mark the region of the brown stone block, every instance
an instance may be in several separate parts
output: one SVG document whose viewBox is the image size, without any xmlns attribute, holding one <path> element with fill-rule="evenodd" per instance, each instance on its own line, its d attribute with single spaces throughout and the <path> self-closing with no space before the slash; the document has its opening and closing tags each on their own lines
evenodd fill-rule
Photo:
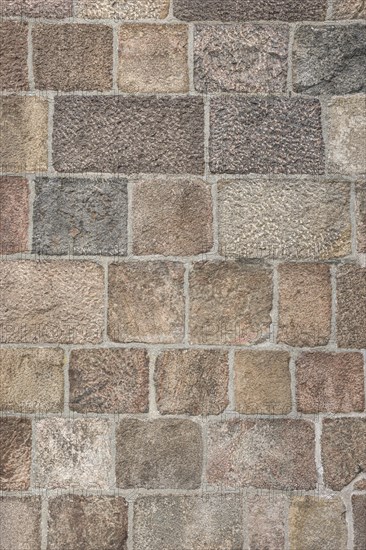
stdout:
<svg viewBox="0 0 366 550">
<path fill-rule="evenodd" d="M 0 490 L 5 491 L 12 491 L 25 490 L 29 489 L 30 484 L 31 464 L 32 430 L 31 421 L 25 418 L 11 417 L 0 417 Z"/>
<path fill-rule="evenodd" d="M 349 264 L 338 267 L 337 278 L 337 342 L 340 347 L 366 348 L 366 269 L 355 265 Z"/>
<path fill-rule="evenodd" d="M 366 547 L 366 494 L 361 495 L 352 495 L 352 502 L 354 533 L 354 550 L 364 550 Z"/>
<path fill-rule="evenodd" d="M 0 550 L 38 550 L 41 546 L 41 498 L 37 496 L 24 496 L 22 497 L 4 497 L 0 498 L 0 524 L 1 528 L 0 545 Z"/>
<path fill-rule="evenodd" d="M 134 20 L 141 19 L 163 19 L 168 16 L 169 6 L 169 0 L 92 0 L 78 0 L 76 7 L 76 11 L 75 15 L 78 17 L 96 19 L 107 19 L 105 18 Z"/>
<path fill-rule="evenodd" d="M 27 64 L 28 46 L 27 42 L 28 38 L 28 25 L 21 23 L 10 21 L 2 21 L 0 24 L 0 90 L 19 91 L 28 89 L 28 69 Z"/>
<path fill-rule="evenodd" d="M 0 177 L 0 254 L 12 254 L 27 251 L 28 247 L 29 200 L 29 189 L 27 180 L 13 177 Z"/>
</svg>

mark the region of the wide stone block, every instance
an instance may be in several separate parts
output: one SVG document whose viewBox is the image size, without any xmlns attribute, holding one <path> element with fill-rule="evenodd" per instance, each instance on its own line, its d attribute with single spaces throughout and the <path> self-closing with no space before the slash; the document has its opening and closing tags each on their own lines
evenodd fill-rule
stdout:
<svg viewBox="0 0 366 550">
<path fill-rule="evenodd" d="M 133 20 L 142 19 L 163 19 L 168 16 L 169 6 L 169 0 L 92 0 L 78 0 L 76 7 L 76 11 L 75 15 L 78 17 L 96 19 L 129 19 Z"/>
<path fill-rule="evenodd" d="M 49 18 L 61 18 L 72 17 L 73 0 L 7 0 L 1 3 L 0 14 L 3 16 L 8 16 L 29 17 L 36 18 L 40 17 Z"/>
<path fill-rule="evenodd" d="M 10 21 L 0 21 L 0 90 L 17 91 L 28 89 L 28 69 L 27 65 L 28 45 L 27 41 L 28 33 L 28 25 L 21 23 Z M 1 15 L 1 6 L 0 8 L 0 17 Z"/>
<path fill-rule="evenodd" d="M 24 496 L 20 497 L 0 497 L 0 523 L 1 527 L 0 550 L 32 550 L 41 548 L 41 498 L 37 496 Z"/>
<path fill-rule="evenodd" d="M 29 200 L 29 188 L 27 180 L 14 177 L 0 177 L 0 254 L 12 254 L 27 251 L 28 247 Z"/>
<path fill-rule="evenodd" d="M 1 468 L 0 491 L 17 491 L 28 490 L 30 486 L 31 464 L 32 432 L 31 420 L 26 418 L 12 417 L 0 417 L 0 446 Z"/>
<path fill-rule="evenodd" d="M 366 348 L 366 268 L 350 264 L 346 264 L 338 268 L 337 277 L 337 342 L 340 347 Z"/>
</svg>

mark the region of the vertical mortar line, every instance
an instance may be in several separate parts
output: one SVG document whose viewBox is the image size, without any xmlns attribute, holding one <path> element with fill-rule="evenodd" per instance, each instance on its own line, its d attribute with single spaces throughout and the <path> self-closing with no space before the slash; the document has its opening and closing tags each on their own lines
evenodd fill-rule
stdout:
<svg viewBox="0 0 366 550">
<path fill-rule="evenodd" d="M 188 59 L 188 63 L 189 83 L 189 93 L 195 92 L 194 81 L 194 24 L 190 23 L 188 25 L 188 53 L 187 51 Z"/>
<path fill-rule="evenodd" d="M 156 403 L 156 394 L 154 378 L 155 370 L 156 359 L 160 351 L 156 348 L 153 348 L 148 351 L 149 361 L 149 416 L 154 418 L 160 415 L 159 414 Z"/>
<path fill-rule="evenodd" d="M 279 277 L 278 268 L 279 262 L 274 260 L 273 264 L 272 279 L 272 310 L 270 314 L 272 320 L 270 330 L 270 341 L 273 345 L 277 343 L 278 330 L 279 316 Z"/>
<path fill-rule="evenodd" d="M 204 162 L 205 166 L 204 173 L 206 178 L 208 178 L 210 174 L 209 159 L 209 149 L 210 127 L 210 98 L 207 94 L 203 96 L 204 104 Z"/>
<path fill-rule="evenodd" d="M 291 396 L 292 409 L 291 411 L 295 416 L 297 413 L 297 409 L 296 386 L 296 361 L 298 357 L 299 353 L 300 352 L 294 351 L 290 352 L 289 368 L 290 374 Z"/>
<path fill-rule="evenodd" d="M 127 255 L 129 258 L 133 253 L 133 189 L 134 183 L 129 181 L 127 183 L 128 200 L 127 219 Z"/>
<path fill-rule="evenodd" d="M 107 259 L 105 259 L 102 264 L 104 269 L 104 316 L 103 327 L 102 342 L 109 342 L 108 331 L 108 308 L 109 304 L 108 302 L 109 298 L 108 293 L 109 268 L 109 263 Z"/>
<path fill-rule="evenodd" d="M 118 93 L 118 83 L 119 61 L 119 24 L 115 23 L 112 27 L 113 35 L 113 59 L 112 63 L 113 89 L 114 93 Z"/>
<path fill-rule="evenodd" d="M 189 312 L 190 308 L 189 289 L 189 277 L 191 266 L 190 262 L 184 263 L 184 323 L 184 344 L 188 346 L 189 344 Z"/>
<path fill-rule="evenodd" d="M 328 0 L 327 3 L 326 21 L 328 20 L 332 20 L 333 14 L 333 0 Z"/>
<path fill-rule="evenodd" d="M 322 134 L 324 145 L 324 152 L 325 166 L 324 175 L 328 175 L 329 172 L 328 161 L 329 156 L 328 151 L 329 147 L 328 145 L 329 123 L 329 116 L 328 99 L 323 97 L 319 98 L 321 109 L 321 118 Z"/>
<path fill-rule="evenodd" d="M 352 498 L 352 487 L 347 487 L 345 491 L 342 492 L 341 496 L 346 509 L 346 513 L 347 535 L 348 535 L 347 542 L 347 550 L 354 550 L 354 528 L 353 521 Z"/>
<path fill-rule="evenodd" d="M 28 50 L 27 61 L 28 75 L 29 87 L 30 91 L 34 91 L 35 89 L 35 85 L 33 67 L 33 42 L 32 37 L 33 23 L 29 22 L 28 23 L 28 33 L 27 40 Z"/>
<path fill-rule="evenodd" d="M 351 182 L 350 191 L 350 210 L 351 232 L 351 244 L 352 256 L 356 258 L 357 256 L 357 231 L 356 208 L 356 184 L 353 182 Z"/>
<path fill-rule="evenodd" d="M 216 180 L 211 186 L 212 213 L 212 220 L 213 242 L 213 247 L 212 251 L 215 255 L 219 253 L 219 216 L 218 193 L 218 185 Z"/>
<path fill-rule="evenodd" d="M 324 491 L 323 470 L 322 462 L 321 449 L 322 424 L 322 416 L 321 414 L 316 417 L 314 421 L 315 431 L 315 458 L 317 478 L 317 493 L 320 494 Z"/>
<path fill-rule="evenodd" d="M 111 439 L 111 454 L 112 466 L 112 470 L 110 474 L 110 488 L 113 490 L 114 494 L 117 494 L 116 470 L 116 421 L 115 415 L 110 419 Z"/>
<path fill-rule="evenodd" d="M 289 523 L 290 505 L 290 501 L 291 497 L 288 493 L 286 496 L 286 501 L 285 522 L 285 535 L 284 550 L 292 550 L 290 549 L 289 528 Z"/>
<path fill-rule="evenodd" d="M 71 351 L 69 346 L 65 346 L 63 349 L 64 353 L 64 411 L 63 409 L 64 416 L 70 416 L 70 402 L 69 379 L 69 373 L 70 357 Z"/>
<path fill-rule="evenodd" d="M 53 143 L 53 125 L 54 109 L 55 105 L 54 102 L 54 98 L 55 94 L 51 92 L 48 95 L 48 108 L 49 106 L 48 113 L 48 172 L 52 174 L 56 171 L 53 170 L 53 151 L 52 147 Z"/>
<path fill-rule="evenodd" d="M 127 550 L 133 550 L 133 537 L 134 517 L 134 501 L 128 501 L 128 529 L 127 546 Z"/>
<path fill-rule="evenodd" d="M 235 411 L 235 405 L 236 407 L 235 398 L 235 376 L 234 371 L 235 353 L 235 349 L 231 348 L 228 353 L 228 367 L 229 371 L 228 390 L 228 402 L 229 400 L 228 409 L 230 411 Z"/>
<path fill-rule="evenodd" d="M 249 539 L 249 519 L 248 512 L 249 508 L 248 503 L 248 491 L 244 490 L 243 489 L 242 501 L 243 509 L 242 520 L 243 538 L 243 542 L 242 549 L 245 550 L 250 550 Z"/>
<path fill-rule="evenodd" d="M 42 495 L 41 500 L 41 550 L 47 550 L 48 527 L 48 497 L 47 493 L 46 493 Z"/>
<path fill-rule="evenodd" d="M 330 341 L 329 341 L 331 345 L 337 347 L 337 327 L 336 323 L 337 309 L 337 282 L 336 280 L 337 268 L 335 264 L 333 264 L 330 269 L 331 283 L 331 290 L 332 294 L 331 299 L 331 332 Z"/>
<path fill-rule="evenodd" d="M 287 79 L 286 86 L 287 96 L 291 96 L 293 92 L 292 84 L 293 76 L 293 48 L 295 31 L 296 25 L 294 24 L 289 24 L 289 31 L 288 54 L 288 63 Z"/>
<path fill-rule="evenodd" d="M 170 0 L 169 7 L 169 9 L 167 19 L 170 20 L 170 19 L 174 18 L 174 6 L 173 4 L 174 0 Z"/>
<path fill-rule="evenodd" d="M 201 490 L 202 498 L 204 498 L 204 494 L 207 488 L 207 463 L 208 459 L 207 450 L 207 439 L 208 435 L 207 426 L 209 419 L 207 415 L 206 416 L 202 415 L 201 419 L 202 449 L 202 461 L 201 484 Z"/>
<path fill-rule="evenodd" d="M 27 253 L 32 254 L 33 244 L 33 208 L 35 196 L 35 189 L 34 176 L 27 177 L 28 181 L 29 194 L 28 199 L 28 242 L 27 249 L 28 249 Z"/>
</svg>

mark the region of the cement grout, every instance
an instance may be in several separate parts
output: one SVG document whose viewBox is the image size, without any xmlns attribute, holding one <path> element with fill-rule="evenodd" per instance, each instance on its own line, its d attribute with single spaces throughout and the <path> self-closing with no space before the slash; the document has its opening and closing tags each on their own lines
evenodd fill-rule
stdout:
<svg viewBox="0 0 366 550">
<path fill-rule="evenodd" d="M 159 352 L 154 349 L 149 351 L 149 418 L 155 418 L 159 416 L 159 413 L 156 402 L 156 392 L 154 379 L 156 360 Z"/>
<path fill-rule="evenodd" d="M 188 262 L 184 264 L 185 269 L 184 274 L 184 286 L 183 290 L 184 294 L 184 345 L 189 346 L 190 337 L 189 333 L 190 315 L 189 316 L 190 310 L 190 306 L 189 283 L 189 279 L 191 267 L 191 264 Z"/>
<path fill-rule="evenodd" d="M 48 527 L 48 500 L 47 495 L 42 495 L 41 504 L 41 550 L 47 550 Z"/>
<path fill-rule="evenodd" d="M 118 93 L 119 68 L 119 27 L 116 23 L 113 27 L 113 62 L 112 71 L 113 79 L 112 90 L 114 94 Z"/>
<path fill-rule="evenodd" d="M 336 266 L 332 265 L 330 269 L 331 287 L 331 333 L 329 343 L 330 345 L 337 346 L 337 271 Z"/>
<path fill-rule="evenodd" d="M 34 92 L 35 88 L 35 84 L 33 66 L 33 48 L 32 31 L 32 27 L 33 27 L 32 23 L 29 23 L 28 30 L 27 43 L 28 47 L 27 64 L 28 72 L 29 90 Z"/>
</svg>

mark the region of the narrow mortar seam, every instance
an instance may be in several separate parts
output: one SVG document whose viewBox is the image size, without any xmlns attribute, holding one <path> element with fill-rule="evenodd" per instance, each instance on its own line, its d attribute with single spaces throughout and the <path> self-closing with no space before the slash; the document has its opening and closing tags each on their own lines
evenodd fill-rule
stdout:
<svg viewBox="0 0 366 550">
<path fill-rule="evenodd" d="M 27 177 L 29 194 L 28 195 L 28 230 L 27 249 L 31 255 L 33 248 L 33 241 L 34 225 L 33 218 L 34 212 L 35 190 L 35 185 L 34 176 Z"/>
<path fill-rule="evenodd" d="M 270 328 L 270 341 L 272 344 L 276 344 L 278 335 L 279 315 L 279 272 L 278 267 L 280 264 L 280 262 L 275 260 L 273 263 L 272 276 L 272 309 L 270 314 L 272 322 Z"/>
<path fill-rule="evenodd" d="M 188 57 L 188 63 L 189 83 L 189 94 L 195 94 L 194 77 L 194 28 L 193 24 L 189 23 L 188 26 L 188 49 L 187 53 Z"/>
<path fill-rule="evenodd" d="M 48 498 L 47 494 L 41 496 L 41 550 L 47 550 L 48 528 Z"/>
<path fill-rule="evenodd" d="M 325 490 L 323 477 L 324 473 L 322 462 L 321 442 L 322 434 L 322 419 L 323 419 L 320 413 L 314 421 L 315 431 L 315 459 L 317 478 L 317 490 L 321 495 Z"/>
<path fill-rule="evenodd" d="M 183 343 L 187 346 L 189 346 L 190 340 L 189 330 L 190 320 L 190 302 L 189 283 L 189 279 L 191 267 L 190 261 L 184 264 L 184 281 L 183 285 L 184 303 L 184 334 Z"/>
<path fill-rule="evenodd" d="M 293 93 L 293 53 L 295 34 L 295 30 L 296 24 L 290 24 L 289 27 L 288 53 L 287 63 L 288 67 L 287 68 L 286 91 L 286 95 L 291 97 Z"/>
<path fill-rule="evenodd" d="M 154 349 L 148 351 L 149 363 L 149 405 L 148 418 L 156 418 L 160 415 L 157 406 L 156 399 L 155 376 L 155 369 L 157 357 L 159 353 Z"/>
<path fill-rule="evenodd" d="M 47 142 L 48 152 L 48 173 L 50 176 L 57 175 L 53 167 L 53 129 L 55 106 L 55 93 L 49 93 L 48 96 L 48 138 Z"/>
<path fill-rule="evenodd" d="M 113 50 L 112 71 L 112 91 L 117 94 L 119 90 L 119 24 L 114 24 L 112 28 L 113 30 Z"/>
<path fill-rule="evenodd" d="M 64 356 L 64 379 L 63 377 L 64 383 L 64 396 L 63 394 L 64 401 L 63 415 L 70 415 L 70 386 L 69 375 L 70 361 L 71 351 L 70 346 L 63 346 Z"/>
<path fill-rule="evenodd" d="M 33 23 L 30 22 L 28 25 L 27 46 L 28 46 L 27 59 L 28 78 L 29 86 L 29 91 L 34 91 L 35 89 L 35 85 L 33 65 L 33 41 L 32 37 Z"/>
<path fill-rule="evenodd" d="M 333 348 L 337 349 L 337 269 L 336 265 L 332 264 L 330 268 L 331 295 L 331 332 L 329 341 L 329 345 L 333 350 Z"/>
</svg>

